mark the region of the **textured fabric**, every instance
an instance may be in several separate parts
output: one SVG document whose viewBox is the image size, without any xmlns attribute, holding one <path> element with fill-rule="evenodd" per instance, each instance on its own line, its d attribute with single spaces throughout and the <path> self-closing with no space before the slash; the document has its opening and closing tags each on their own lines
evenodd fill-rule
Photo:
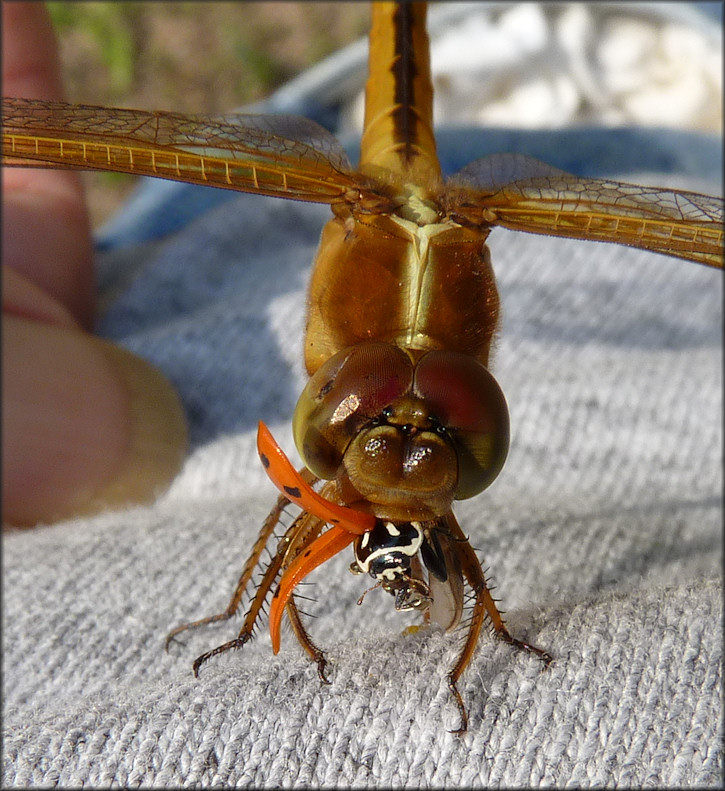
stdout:
<svg viewBox="0 0 725 791">
<path fill-rule="evenodd" d="M 461 638 L 432 630 L 404 631 L 418 618 L 394 613 L 392 598 L 376 590 L 355 606 L 369 582 L 348 573 L 349 552 L 320 567 L 304 590 L 314 638 L 328 652 L 330 685 L 325 686 L 286 628 L 280 654 L 273 656 L 264 622 L 254 643 L 207 663 L 196 681 L 190 669 L 195 656 L 235 636 L 240 620 L 191 632 L 164 654 L 164 634 L 182 622 L 223 610 L 276 492 L 263 473 L 255 451 L 256 422 L 262 418 L 292 456 L 290 417 L 304 380 L 301 359 L 306 279 L 327 208 L 239 195 L 160 244 L 108 253 L 100 263 L 105 307 L 100 332 L 157 364 L 177 386 L 190 419 L 192 448 L 181 475 L 157 504 L 4 535 L 3 667 L 4 671 L 3 787 L 49 786 L 444 787 L 614 786 L 719 787 L 722 781 L 722 276 L 694 264 L 609 245 L 558 240 L 496 230 L 489 241 L 502 297 L 503 323 L 492 367 L 509 400 L 513 441 L 505 469 L 490 490 L 457 506 L 456 513 L 494 581 L 512 633 L 553 653 L 550 669 L 485 634 L 459 686 L 471 720 L 464 738 L 447 732 L 460 724 L 445 678 Z M 594 147 L 605 160 L 617 146 L 606 133 L 549 139 L 552 154 Z M 688 149 L 650 180 L 676 186 Z M 694 186 L 722 195 L 719 182 Z"/>
</svg>

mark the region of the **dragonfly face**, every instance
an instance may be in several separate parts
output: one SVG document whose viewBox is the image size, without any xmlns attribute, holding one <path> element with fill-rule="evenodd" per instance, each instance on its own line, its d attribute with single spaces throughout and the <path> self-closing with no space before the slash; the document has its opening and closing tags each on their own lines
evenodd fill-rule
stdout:
<svg viewBox="0 0 725 791">
<path fill-rule="evenodd" d="M 248 642 L 271 593 L 270 627 L 276 652 L 282 615 L 286 612 L 298 639 L 324 676 L 325 659 L 304 627 L 294 601 L 294 588 L 308 573 L 355 542 L 355 570 L 371 573 L 402 609 L 415 608 L 448 630 L 460 625 L 466 592 L 473 602 L 462 647 L 447 677 L 466 729 L 466 712 L 455 684 L 470 661 L 486 619 L 500 638 L 550 661 L 547 653 L 511 637 L 491 596 L 480 562 L 452 513 L 452 501 L 474 496 L 492 483 L 504 464 L 509 444 L 508 412 L 504 395 L 488 369 L 490 348 L 498 325 L 499 300 L 486 239 L 494 225 L 533 233 L 626 244 L 712 266 L 722 266 L 722 200 L 693 193 L 580 178 L 523 156 L 503 155 L 475 161 L 447 183 L 441 176 L 432 129 L 431 86 L 423 4 L 374 4 L 366 114 L 359 168 L 353 169 L 335 138 L 309 120 L 269 116 L 207 118 L 4 99 L 3 155 L 5 164 L 42 164 L 139 173 L 273 196 L 328 203 L 334 214 L 324 229 L 310 284 L 304 360 L 310 377 L 294 412 L 294 437 L 306 468 L 296 473 L 262 425 L 258 442 L 263 464 L 283 494 L 261 530 L 226 612 L 175 629 L 169 639 L 190 626 L 233 617 L 261 565 L 261 582 L 254 591 L 239 637 L 196 659 L 195 670 L 210 657 Z M 290 501 L 303 508 L 265 565 L 261 557 Z"/>
<path fill-rule="evenodd" d="M 386 519 L 428 519 L 442 516 L 449 511 L 453 500 L 471 497 L 490 485 L 502 468 L 509 445 L 508 409 L 502 392 L 489 370 L 473 358 L 454 351 L 403 349 L 394 344 L 375 342 L 354 345 L 336 354 L 315 372 L 299 399 L 294 418 L 295 441 L 306 466 L 320 478 L 338 480 L 344 501 Z"/>
</svg>

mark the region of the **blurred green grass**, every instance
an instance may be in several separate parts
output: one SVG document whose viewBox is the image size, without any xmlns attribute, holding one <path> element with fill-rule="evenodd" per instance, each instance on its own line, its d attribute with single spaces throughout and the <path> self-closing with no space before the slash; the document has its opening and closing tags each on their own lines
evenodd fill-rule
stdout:
<svg viewBox="0 0 725 791">
<path fill-rule="evenodd" d="M 370 12 L 366 3 L 353 2 L 53 2 L 47 3 L 57 32 L 68 101 L 79 103 L 167 110 L 190 114 L 218 114 L 263 98 L 304 69 L 367 33 Z M 133 177 L 102 173 L 86 175 L 93 223 L 96 227 L 120 205 L 133 182 Z"/>
</svg>

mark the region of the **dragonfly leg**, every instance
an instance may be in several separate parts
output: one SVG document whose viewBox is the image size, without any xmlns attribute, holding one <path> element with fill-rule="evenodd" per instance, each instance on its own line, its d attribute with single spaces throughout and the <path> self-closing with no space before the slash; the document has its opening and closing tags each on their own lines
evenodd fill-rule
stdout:
<svg viewBox="0 0 725 791">
<path fill-rule="evenodd" d="M 304 512 L 296 517 L 279 542 L 275 552 L 266 566 L 258 583 L 237 637 L 199 656 L 193 664 L 194 675 L 198 676 L 199 669 L 206 661 L 227 651 L 241 647 L 251 640 L 266 601 L 281 573 L 301 550 L 317 537 L 325 524 L 311 514 Z M 284 508 L 290 503 L 285 496 L 279 498 L 275 507 L 267 518 L 238 582 L 227 609 L 223 612 L 176 628 L 167 638 L 167 643 L 182 631 L 201 625 L 231 618 L 237 612 L 243 595 L 256 568 L 261 566 L 260 557 L 272 535 Z M 294 602 L 290 602 L 287 612 L 298 640 L 317 665 L 320 678 L 327 683 L 324 671 L 326 663 L 323 653 L 313 642 L 301 622 L 300 614 Z M 305 471 L 311 482 L 317 479 Z"/>
<path fill-rule="evenodd" d="M 231 649 L 242 647 L 253 637 L 256 622 L 259 617 L 266 599 L 277 578 L 285 556 L 278 552 L 265 570 L 261 581 L 257 588 L 237 638 L 221 645 L 210 651 L 203 654 L 196 659 L 193 665 L 194 675 L 198 677 L 199 667 L 209 659 Z M 236 612 L 236 608 L 230 614 L 228 609 L 218 617 L 214 616 L 204 619 L 199 623 L 210 622 L 230 617 Z M 295 520 L 290 530 L 296 528 L 298 520 Z M 237 594 L 236 589 L 232 602 Z"/>
<path fill-rule="evenodd" d="M 534 655 L 541 659 L 547 668 L 554 658 L 547 652 L 535 646 L 513 637 L 508 630 L 487 584 L 484 573 L 476 554 L 454 517 L 451 513 L 446 520 L 451 534 L 456 540 L 457 553 L 462 572 L 474 595 L 474 604 L 465 641 L 454 666 L 448 675 L 448 685 L 460 712 L 461 726 L 452 732 L 461 735 L 466 732 L 468 724 L 467 712 L 457 685 L 458 680 L 472 659 L 483 623 L 488 619 L 497 637 L 505 642 Z"/>
<path fill-rule="evenodd" d="M 204 625 L 230 619 L 237 613 L 243 596 L 255 570 L 260 563 L 260 558 L 278 523 L 284 508 L 288 506 L 290 501 L 281 495 L 277 500 L 275 506 L 265 520 L 248 559 L 243 569 L 231 598 L 227 607 L 223 612 L 184 624 L 173 629 L 165 638 L 165 648 L 167 652 L 171 642 L 175 640 L 178 635 L 186 631 Z"/>
<path fill-rule="evenodd" d="M 299 611 L 294 600 L 290 600 L 286 607 L 286 611 L 297 640 L 312 660 L 316 663 L 318 675 L 322 683 L 326 684 L 330 684 L 325 672 L 327 663 L 325 656 L 322 650 L 316 646 L 302 622 Z"/>
<path fill-rule="evenodd" d="M 279 542 L 276 552 L 267 566 L 257 587 L 237 638 L 221 645 L 197 658 L 193 666 L 194 672 L 198 677 L 198 671 L 201 665 L 211 658 L 232 649 L 242 647 L 253 637 L 256 624 L 269 594 L 278 578 L 281 571 L 289 561 L 290 552 L 295 552 L 302 538 L 310 535 L 314 538 L 323 525 L 318 526 L 319 520 L 303 512 L 293 522 Z M 244 571 L 226 611 L 218 616 L 212 616 L 197 623 L 210 622 L 227 618 L 235 613 L 241 597 L 240 588 Z M 245 572 L 256 556 L 255 566 L 257 565 L 261 549 L 257 552 L 259 539 L 245 568 Z M 275 508 L 266 521 L 270 521 L 277 508 Z"/>
<path fill-rule="evenodd" d="M 206 661 L 231 649 L 240 648 L 248 642 L 252 635 L 248 633 L 240 633 L 239 637 L 220 645 L 213 649 L 197 657 L 193 664 L 193 672 L 195 677 L 198 678 L 200 668 Z"/>
<path fill-rule="evenodd" d="M 255 625 L 261 613 L 265 601 L 278 576 L 284 561 L 284 553 L 278 551 L 266 568 L 245 616 L 242 627 L 237 637 L 198 657 L 193 664 L 194 675 L 198 677 L 199 667 L 209 659 L 234 648 L 239 648 L 246 644 L 253 637 Z M 238 607 L 241 596 L 238 585 L 232 598 L 229 608 L 218 616 L 212 616 L 190 626 L 194 626 L 203 623 L 226 619 L 233 615 Z M 288 531 L 288 533 L 298 528 L 299 516 Z"/>
</svg>

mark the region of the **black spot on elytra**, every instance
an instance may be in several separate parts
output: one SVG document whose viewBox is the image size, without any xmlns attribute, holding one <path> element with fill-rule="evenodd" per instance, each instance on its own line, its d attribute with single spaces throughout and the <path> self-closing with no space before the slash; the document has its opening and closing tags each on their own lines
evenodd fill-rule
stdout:
<svg viewBox="0 0 725 791">
<path fill-rule="evenodd" d="M 260 454 L 260 458 L 262 463 L 265 468 L 269 468 L 270 464 L 270 462 L 268 458 L 265 454 Z"/>
<path fill-rule="evenodd" d="M 286 494 L 293 498 L 301 498 L 301 490 L 297 487 L 284 486 L 284 490 Z"/>
</svg>

